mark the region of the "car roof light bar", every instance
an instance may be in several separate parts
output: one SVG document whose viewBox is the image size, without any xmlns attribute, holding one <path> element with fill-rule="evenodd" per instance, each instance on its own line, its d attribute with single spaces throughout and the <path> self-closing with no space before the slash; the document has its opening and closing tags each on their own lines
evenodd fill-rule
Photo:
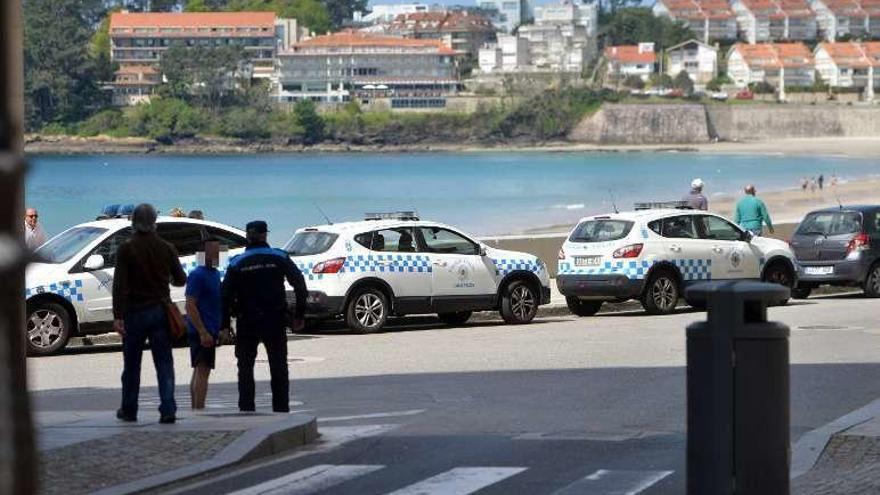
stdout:
<svg viewBox="0 0 880 495">
<path fill-rule="evenodd" d="M 638 202 L 634 203 L 634 210 L 666 209 L 692 209 L 689 205 L 687 201 L 663 201 L 659 202 Z"/>
<path fill-rule="evenodd" d="M 365 213 L 365 220 L 369 221 L 382 220 L 400 220 L 415 221 L 419 220 L 417 212 L 411 211 L 399 211 L 397 212 L 371 212 Z"/>
</svg>

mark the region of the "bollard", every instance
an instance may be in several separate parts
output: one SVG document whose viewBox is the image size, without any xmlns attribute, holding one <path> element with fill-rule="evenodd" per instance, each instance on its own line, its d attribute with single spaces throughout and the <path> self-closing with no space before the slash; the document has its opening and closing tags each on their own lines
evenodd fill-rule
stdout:
<svg viewBox="0 0 880 495">
<path fill-rule="evenodd" d="M 691 495 L 764 494 L 789 495 L 790 446 L 789 371 L 788 327 L 780 323 L 767 321 L 767 306 L 788 297 L 789 289 L 780 285 L 749 281 L 702 282 L 686 290 L 688 299 L 705 303 L 708 311 L 707 320 L 687 326 L 687 493 Z"/>
</svg>

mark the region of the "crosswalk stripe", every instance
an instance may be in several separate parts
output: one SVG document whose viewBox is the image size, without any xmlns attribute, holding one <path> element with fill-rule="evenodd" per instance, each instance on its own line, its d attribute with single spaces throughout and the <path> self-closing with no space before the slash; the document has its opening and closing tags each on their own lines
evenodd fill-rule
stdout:
<svg viewBox="0 0 880 495">
<path fill-rule="evenodd" d="M 337 485 L 354 478 L 365 475 L 383 468 L 383 465 L 329 465 L 323 464 L 313 466 L 263 483 L 234 492 L 228 495 L 308 495 Z"/>
<path fill-rule="evenodd" d="M 673 473 L 673 471 L 642 471 L 608 470 L 601 469 L 557 491 L 552 495 L 571 495 L 588 493 L 599 495 L 636 495 L 647 489 Z"/>
<path fill-rule="evenodd" d="M 466 495 L 515 475 L 528 469 L 521 467 L 458 467 L 393 492 L 387 495 L 433 495 L 437 494 L 448 495 Z"/>
</svg>

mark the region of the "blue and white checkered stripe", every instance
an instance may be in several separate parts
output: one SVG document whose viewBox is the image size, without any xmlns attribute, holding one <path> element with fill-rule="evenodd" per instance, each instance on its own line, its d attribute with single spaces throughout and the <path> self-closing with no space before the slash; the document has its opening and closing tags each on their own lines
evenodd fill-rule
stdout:
<svg viewBox="0 0 880 495">
<path fill-rule="evenodd" d="M 310 281 L 319 280 L 323 279 L 324 274 L 320 273 L 317 274 L 312 272 L 312 270 L 317 263 L 313 261 L 307 262 L 301 262 L 295 261 L 296 265 L 303 275 L 306 280 Z"/>
<path fill-rule="evenodd" d="M 78 280 L 72 281 L 66 280 L 46 285 L 37 286 L 25 289 L 25 297 L 28 298 L 36 294 L 49 293 L 63 297 L 69 301 L 84 301 L 82 292 L 83 280 Z"/>
<path fill-rule="evenodd" d="M 535 273 L 539 273 L 543 268 L 542 263 L 536 258 L 504 258 L 500 259 L 492 259 L 496 270 L 496 276 L 505 276 L 515 271 L 527 271 Z"/>
<path fill-rule="evenodd" d="M 343 271 L 355 273 L 382 272 L 415 273 L 432 273 L 432 268 L 429 256 L 425 255 L 395 254 L 389 254 L 387 255 L 360 255 L 348 256 L 343 267 Z"/>
<path fill-rule="evenodd" d="M 679 269 L 683 280 L 687 281 L 700 280 L 711 280 L 711 271 L 712 259 L 677 259 L 671 260 Z"/>
<path fill-rule="evenodd" d="M 598 266 L 590 267 L 575 267 L 571 262 L 560 262 L 558 270 L 559 274 L 592 275 L 624 275 L 628 278 L 633 279 L 643 279 L 652 265 L 654 261 L 640 260 L 635 260 L 631 261 L 625 261 L 605 262 Z"/>
</svg>

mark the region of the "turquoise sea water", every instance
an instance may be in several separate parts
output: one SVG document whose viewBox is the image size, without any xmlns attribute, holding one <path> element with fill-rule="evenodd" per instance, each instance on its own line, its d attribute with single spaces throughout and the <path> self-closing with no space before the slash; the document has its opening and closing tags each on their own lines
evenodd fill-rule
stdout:
<svg viewBox="0 0 880 495">
<path fill-rule="evenodd" d="M 202 209 L 210 219 L 238 226 L 257 218 L 269 220 L 273 242 L 282 243 L 296 227 L 325 222 L 314 205 L 318 205 L 335 221 L 359 219 L 365 211 L 415 209 L 424 217 L 456 225 L 475 234 L 513 233 L 536 227 L 571 222 L 584 215 L 609 211 L 612 194 L 621 210 L 640 200 L 674 200 L 687 192 L 692 177 L 704 178 L 707 195 L 736 194 L 746 182 L 754 182 L 760 191 L 796 187 L 801 177 L 836 174 L 843 180 L 880 174 L 880 159 L 860 159 L 814 156 L 762 156 L 683 153 L 578 153 L 514 152 L 459 154 L 327 154 L 203 156 L 136 155 L 42 156 L 30 157 L 32 167 L 26 183 L 26 204 L 37 207 L 48 233 L 52 236 L 71 225 L 94 218 L 104 204 L 150 201 L 165 213 L 174 207 Z"/>
</svg>

